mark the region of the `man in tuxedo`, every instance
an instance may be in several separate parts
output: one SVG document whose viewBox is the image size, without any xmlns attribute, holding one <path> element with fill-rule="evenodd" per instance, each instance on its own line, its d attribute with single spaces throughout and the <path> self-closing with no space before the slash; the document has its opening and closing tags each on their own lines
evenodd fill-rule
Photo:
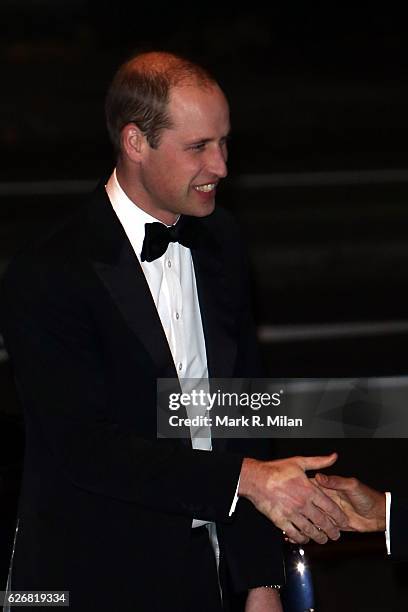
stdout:
<svg viewBox="0 0 408 612">
<path fill-rule="evenodd" d="M 227 140 L 230 129 L 228 104 L 217 82 L 201 67 L 169 53 L 153 52 L 136 56 L 119 69 L 109 91 L 106 104 L 107 124 L 117 156 L 116 170 L 102 182 L 86 207 L 59 229 L 14 259 L 4 279 L 1 298 L 5 340 L 14 368 L 17 387 L 25 411 L 26 433 L 25 463 L 10 587 L 16 590 L 69 590 L 71 610 L 210 612 L 229 608 L 229 591 L 248 593 L 246 608 L 248 612 L 281 610 L 276 587 L 283 582 L 279 529 L 295 542 L 336 540 L 346 519 L 336 504 L 307 478 L 304 471 L 332 465 L 337 456 L 269 461 L 258 443 L 212 440 L 209 432 L 187 442 L 157 439 L 156 410 L 156 382 L 162 378 L 198 379 L 261 376 L 249 299 L 246 262 L 235 223 L 228 213 L 214 206 L 217 186 L 227 173 Z"/>
<path fill-rule="evenodd" d="M 347 515 L 349 522 L 347 530 L 362 532 L 368 532 L 385 531 L 387 552 L 395 560 L 407 561 L 408 533 L 406 527 L 408 516 L 408 501 L 405 495 L 398 492 L 381 492 L 368 486 L 357 479 L 317 473 L 315 478 L 318 485 L 338 503 Z"/>
</svg>

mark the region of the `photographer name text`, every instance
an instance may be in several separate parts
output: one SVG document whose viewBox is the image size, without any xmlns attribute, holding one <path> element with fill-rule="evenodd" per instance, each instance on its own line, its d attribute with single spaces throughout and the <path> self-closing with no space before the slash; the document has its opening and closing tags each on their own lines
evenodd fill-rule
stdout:
<svg viewBox="0 0 408 612">
<path fill-rule="evenodd" d="M 234 417 L 224 416 L 217 416 L 213 417 L 200 415 L 192 418 L 184 417 L 180 417 L 176 415 L 169 416 L 169 425 L 172 427 L 246 427 L 303 427 L 303 419 L 299 418 L 290 418 L 285 415 L 276 415 L 272 416 L 268 415 L 264 417 L 257 415 Z"/>
</svg>

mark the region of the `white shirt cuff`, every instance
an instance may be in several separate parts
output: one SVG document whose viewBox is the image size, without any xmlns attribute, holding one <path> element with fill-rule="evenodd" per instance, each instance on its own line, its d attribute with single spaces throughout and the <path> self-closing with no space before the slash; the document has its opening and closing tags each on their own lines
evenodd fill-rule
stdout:
<svg viewBox="0 0 408 612">
<path fill-rule="evenodd" d="M 391 495 L 390 491 L 385 493 L 386 499 L 386 529 L 385 534 L 386 542 L 387 554 L 389 555 L 391 554 L 390 533 L 390 522 L 391 500 Z"/>
<path fill-rule="evenodd" d="M 239 498 L 238 493 L 240 481 L 240 477 L 239 477 L 235 493 L 229 513 L 229 516 L 230 518 L 235 511 L 237 503 Z"/>
</svg>

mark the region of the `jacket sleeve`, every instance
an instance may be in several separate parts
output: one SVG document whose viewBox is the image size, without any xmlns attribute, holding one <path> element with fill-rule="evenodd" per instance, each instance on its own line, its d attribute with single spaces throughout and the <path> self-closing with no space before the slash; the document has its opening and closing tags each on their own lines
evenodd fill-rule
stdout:
<svg viewBox="0 0 408 612">
<path fill-rule="evenodd" d="M 398 493 L 392 492 L 391 505 L 390 528 L 391 556 L 394 561 L 408 561 L 408 499 Z"/>
</svg>

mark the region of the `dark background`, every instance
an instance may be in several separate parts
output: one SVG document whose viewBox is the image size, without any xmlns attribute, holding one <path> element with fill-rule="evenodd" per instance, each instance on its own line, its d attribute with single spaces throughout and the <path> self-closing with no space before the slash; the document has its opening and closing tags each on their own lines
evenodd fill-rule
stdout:
<svg viewBox="0 0 408 612">
<path fill-rule="evenodd" d="M 100 176 L 111 170 L 113 161 L 104 125 L 103 98 L 116 67 L 136 50 L 158 48 L 184 53 L 207 66 L 219 79 L 231 102 L 233 130 L 230 152 L 230 176 L 219 191 L 218 201 L 236 213 L 247 240 L 253 273 L 255 310 L 269 376 L 362 376 L 406 374 L 408 327 L 406 284 L 408 265 L 407 229 L 408 213 L 408 103 L 406 19 L 391 6 L 355 5 L 289 2 L 268 9 L 251 2 L 251 9 L 211 5 L 98 2 L 94 0 L 3 0 L 0 7 L 0 275 L 15 251 L 75 209 Z M 408 595 L 403 585 L 406 566 L 395 567 L 385 558 L 383 536 L 344 535 L 342 543 L 308 549 L 312 564 L 319 610 L 408 610 Z M 280 441 L 276 452 L 283 455 L 339 450 L 340 456 L 336 472 L 357 475 L 378 488 L 402 487 L 405 479 L 405 440 Z M 6 572 L 14 521 L 23 446 L 22 420 L 4 351 L 0 363 L 0 422 L 2 437 L 0 470 L 2 577 Z"/>
</svg>

